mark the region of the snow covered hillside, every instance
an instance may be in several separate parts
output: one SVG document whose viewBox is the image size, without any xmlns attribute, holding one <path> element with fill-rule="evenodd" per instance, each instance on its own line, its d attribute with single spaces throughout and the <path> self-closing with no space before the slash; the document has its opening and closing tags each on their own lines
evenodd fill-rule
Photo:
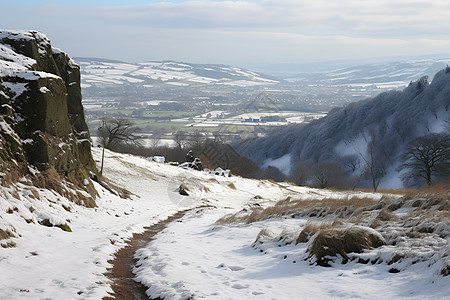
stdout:
<svg viewBox="0 0 450 300">
<path fill-rule="evenodd" d="M 292 167 L 301 162 L 312 165 L 322 162 L 335 162 L 352 175 L 357 176 L 367 171 L 364 163 L 359 152 L 368 158 L 368 147 L 373 140 L 375 168 L 380 170 L 387 162 L 387 174 L 381 182 L 380 186 L 391 188 L 403 187 L 398 170 L 400 163 L 399 159 L 409 142 L 418 137 L 433 133 L 443 133 L 448 132 L 448 123 L 450 119 L 450 67 L 436 73 L 430 84 L 426 76 L 412 83 L 402 91 L 395 90 L 388 92 L 382 93 L 375 97 L 333 109 L 323 118 L 304 126 L 300 125 L 287 126 L 277 130 L 265 137 L 248 141 L 244 141 L 237 145 L 240 152 L 258 163 L 263 165 L 275 160 L 282 161 L 289 159 Z M 352 168 L 347 167 L 351 164 Z"/>
<path fill-rule="evenodd" d="M 82 76 L 82 87 L 88 87 L 92 85 L 124 84 L 137 83 L 150 85 L 153 84 L 164 84 L 176 86 L 185 86 L 203 84 L 212 84 L 238 86 L 248 86 L 278 83 L 278 80 L 268 76 L 236 67 L 221 65 L 205 65 L 185 63 L 171 61 L 157 62 L 129 63 L 118 61 L 90 58 L 76 58 L 76 61 L 80 64 Z"/>
<path fill-rule="evenodd" d="M 394 88 L 407 86 L 409 82 L 425 76 L 432 76 L 450 64 L 450 59 L 418 59 L 384 63 L 377 63 L 337 68 L 321 72 L 314 72 L 292 75 L 287 75 L 283 77 L 289 81 L 300 81 L 309 83 L 338 85 L 363 86 L 376 85 L 380 87 L 389 87 Z"/>
<path fill-rule="evenodd" d="M 290 299 L 302 297 L 310 299 L 345 298 L 379 299 L 381 292 L 387 298 L 442 299 L 448 296 L 449 252 L 449 237 L 448 204 L 448 189 L 445 200 L 411 197 L 407 198 L 391 195 L 338 192 L 297 187 L 289 184 L 210 175 L 150 161 L 143 158 L 106 151 L 104 175 L 113 183 L 129 190 L 130 198 L 123 198 L 93 181 L 98 194 L 94 209 L 77 205 L 53 190 L 36 188 L 24 178 L 9 187 L 0 186 L 0 243 L 0 297 L 8 299 L 99 299 L 111 293 L 110 281 L 105 275 L 114 254 L 132 235 L 180 210 L 198 207 L 160 233 L 156 239 L 136 253 L 138 262 L 134 270 L 138 280 L 148 286 L 147 295 L 154 297 L 161 296 L 167 299 Z M 373 245 L 356 253 L 346 250 L 336 255 L 313 255 L 310 249 L 324 231 L 316 227 L 327 225 L 337 231 L 332 234 L 338 236 L 349 228 L 362 231 L 379 238 L 383 245 Z M 92 149 L 94 159 L 98 165 L 101 158 L 101 148 Z M 190 196 L 181 196 L 177 190 L 182 183 Z M 14 233 L 15 238 L 2 236 L 7 232 Z M 328 268 L 318 265 L 324 263 L 333 266 Z"/>
</svg>

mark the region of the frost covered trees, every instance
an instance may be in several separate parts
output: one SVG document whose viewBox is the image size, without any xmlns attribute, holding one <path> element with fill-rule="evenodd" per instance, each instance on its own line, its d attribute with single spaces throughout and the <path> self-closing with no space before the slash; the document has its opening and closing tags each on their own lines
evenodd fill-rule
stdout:
<svg viewBox="0 0 450 300">
<path fill-rule="evenodd" d="M 434 177 L 450 177 L 450 134 L 437 134 L 433 133 L 428 135 L 417 138 L 409 144 L 406 152 L 402 156 L 402 163 L 401 168 L 406 169 L 406 173 L 404 175 L 404 180 L 411 180 L 424 179 L 428 185 L 431 185 Z"/>
</svg>

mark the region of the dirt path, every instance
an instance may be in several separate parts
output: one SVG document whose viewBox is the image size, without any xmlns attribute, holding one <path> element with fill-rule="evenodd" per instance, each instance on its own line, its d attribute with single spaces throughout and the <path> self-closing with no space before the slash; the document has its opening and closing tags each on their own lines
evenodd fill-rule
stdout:
<svg viewBox="0 0 450 300">
<path fill-rule="evenodd" d="M 130 300 L 149 299 L 145 292 L 148 288 L 133 279 L 135 276 L 132 271 L 134 266 L 137 262 L 134 258 L 135 252 L 139 249 L 146 246 L 147 243 L 154 239 L 154 236 L 165 228 L 170 223 L 184 216 L 190 209 L 186 210 L 180 211 L 164 220 L 161 221 L 149 227 L 146 227 L 144 232 L 139 234 L 134 234 L 127 246 L 115 253 L 115 258 L 108 262 L 113 265 L 105 275 L 113 281 L 112 288 L 114 292 L 112 295 L 103 298 L 103 300 L 117 299 L 124 300 Z"/>
</svg>

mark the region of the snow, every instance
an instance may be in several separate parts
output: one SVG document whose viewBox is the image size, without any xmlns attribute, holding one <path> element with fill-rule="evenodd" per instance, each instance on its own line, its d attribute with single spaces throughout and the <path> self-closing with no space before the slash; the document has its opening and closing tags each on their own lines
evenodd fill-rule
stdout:
<svg viewBox="0 0 450 300">
<path fill-rule="evenodd" d="M 277 236 L 295 236 L 306 224 L 306 218 L 275 218 L 249 224 L 217 225 L 216 221 L 225 215 L 254 207 L 267 207 L 287 197 L 321 200 L 328 197 L 343 198 L 351 196 L 381 198 L 382 194 L 337 192 L 300 187 L 289 184 L 212 175 L 152 161 L 144 158 L 110 152 L 105 150 L 104 175 L 114 183 L 132 192 L 132 199 L 124 199 L 112 194 L 96 183 L 86 179 L 85 184 L 93 184 L 99 193 L 96 208 L 87 208 L 77 205 L 49 190 L 39 189 L 18 182 L 15 186 L 19 192 L 15 197 L 12 188 L 0 187 L 0 228 L 13 230 L 22 237 L 12 239 L 17 245 L 12 248 L 0 248 L 0 297 L 8 299 L 100 299 L 111 292 L 110 282 L 104 274 L 111 265 L 108 261 L 133 233 L 143 231 L 145 226 L 150 226 L 183 209 L 194 208 L 180 220 L 172 223 L 151 242 L 135 254 L 138 261 L 134 270 L 139 281 L 150 287 L 147 292 L 148 296 L 170 299 L 186 299 L 193 295 L 195 299 L 296 299 L 300 298 L 311 299 L 352 298 L 379 299 L 381 294 L 386 299 L 402 298 L 415 299 L 445 299 L 449 295 L 448 278 L 436 275 L 438 263 L 429 268 L 426 260 L 407 268 L 400 263 L 394 266 L 404 271 L 396 274 L 387 272 L 392 267 L 385 264 L 358 264 L 354 261 L 344 265 L 336 262 L 331 269 L 312 265 L 306 259 L 306 244 L 290 244 L 279 246 L 277 238 L 269 239 L 257 247 L 252 247 L 261 229 L 267 229 Z M 405 244 L 406 249 L 415 249 L 430 261 L 445 258 L 445 239 L 430 240 L 428 248 Z M 392 245 L 362 253 L 368 257 L 392 255 Z M 66 232 L 56 227 L 45 227 L 36 222 L 47 219 L 53 224 L 68 224 L 73 232 Z M 93 148 L 95 162 L 100 163 L 102 149 Z M 189 196 L 179 195 L 178 188 L 182 184 L 189 189 Z M 442 249 L 440 255 L 432 251 L 433 248 Z M 32 196 L 37 190 L 41 199 Z"/>
<path fill-rule="evenodd" d="M 412 269 L 399 274 L 390 273 L 388 265 L 359 264 L 352 262 L 345 265 L 337 264 L 330 268 L 312 266 L 306 262 L 306 244 L 280 246 L 274 245 L 263 250 L 256 249 L 251 246 L 262 228 L 269 228 L 276 232 L 299 232 L 307 221 L 303 219 L 278 219 L 261 222 L 250 225 L 220 226 L 213 224 L 221 215 L 220 211 L 210 209 L 206 213 L 193 215 L 183 218 L 181 222 L 173 223 L 145 248 L 138 251 L 136 256 L 139 260 L 135 269 L 139 281 L 150 287 L 146 293 L 151 297 L 162 297 L 166 299 L 203 299 L 298 299 L 300 292 L 303 299 L 380 299 L 380 294 L 385 299 L 397 299 L 405 297 L 409 299 L 448 299 L 448 279 L 432 275 L 434 271 L 426 262 L 415 264 Z M 386 256 L 392 255 L 387 246 L 384 251 Z"/>
<path fill-rule="evenodd" d="M 269 159 L 264 162 L 263 167 L 264 168 L 271 166 L 278 168 L 280 171 L 287 175 L 291 174 L 290 173 L 291 165 L 291 155 L 290 153 L 276 159 Z"/>
<path fill-rule="evenodd" d="M 14 100 L 24 92 L 28 89 L 27 88 L 28 83 L 18 83 L 8 82 L 4 82 L 1 84 L 11 91 L 14 95 L 12 99 Z"/>
<path fill-rule="evenodd" d="M 51 91 L 46 87 L 42 87 L 38 90 L 40 90 L 40 92 L 45 94 L 46 93 Z"/>
<path fill-rule="evenodd" d="M 174 62 L 149 62 L 130 64 L 132 63 L 114 63 L 90 61 L 80 63 L 82 74 L 82 85 L 94 83 L 107 84 L 116 84 L 139 83 L 144 82 L 143 77 L 152 80 L 157 80 L 169 85 L 178 86 L 187 86 L 201 84 L 219 84 L 237 86 L 253 86 L 277 83 L 278 81 L 267 79 L 256 73 L 236 68 L 217 68 L 216 70 L 202 66 L 197 66 Z M 200 76 L 196 74 L 196 69 L 210 71 L 222 72 L 223 78 L 219 79 L 205 76 Z M 240 77 L 244 80 L 235 80 L 236 77 Z"/>
</svg>

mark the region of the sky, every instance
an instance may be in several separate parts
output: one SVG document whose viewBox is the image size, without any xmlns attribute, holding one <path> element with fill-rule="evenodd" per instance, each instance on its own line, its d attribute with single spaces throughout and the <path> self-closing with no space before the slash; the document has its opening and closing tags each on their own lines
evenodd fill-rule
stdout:
<svg viewBox="0 0 450 300">
<path fill-rule="evenodd" d="M 42 0 L 0 0 L 0 29 L 31 29 L 41 31 L 47 35 L 54 46 L 63 50 L 73 57 L 97 57 L 122 60 L 129 62 L 139 62 L 151 60 L 172 60 L 196 63 L 222 63 L 240 66 L 247 65 L 283 63 L 299 63 L 337 60 L 368 59 L 399 56 L 413 56 L 450 53 L 450 0 L 284 0 L 218 1 L 205 0 L 183 1 L 134 0 L 130 1 L 108 0 L 48 1 Z"/>
</svg>

